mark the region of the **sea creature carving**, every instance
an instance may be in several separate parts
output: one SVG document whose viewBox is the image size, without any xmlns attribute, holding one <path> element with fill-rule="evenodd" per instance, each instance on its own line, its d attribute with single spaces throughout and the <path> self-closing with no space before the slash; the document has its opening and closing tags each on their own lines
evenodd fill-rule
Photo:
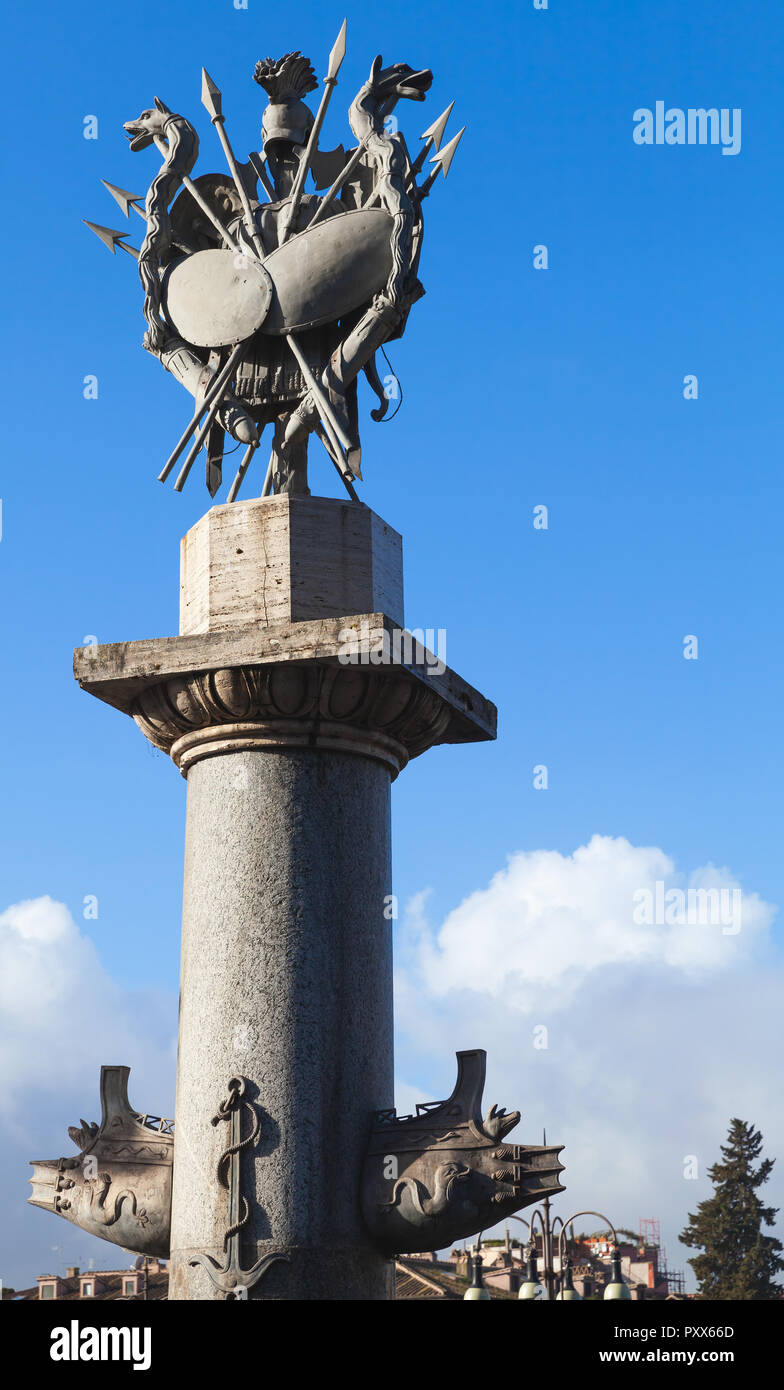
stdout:
<svg viewBox="0 0 784 1390">
<path fill-rule="evenodd" d="M 168 1257 L 170 1240 L 171 1190 L 174 1139 L 172 1121 L 133 1110 L 128 1100 L 127 1089 L 130 1067 L 106 1066 L 101 1069 L 102 1118 L 100 1125 L 82 1120 L 79 1126 L 69 1127 L 68 1134 L 81 1153 L 74 1157 L 33 1161 L 32 1192 L 29 1203 L 55 1213 L 92 1234 L 140 1254 Z"/>
<path fill-rule="evenodd" d="M 363 1170 L 361 1199 L 364 1219 L 377 1245 L 387 1254 L 435 1250 L 469 1236 L 532 1203 L 564 1189 L 558 1180 L 563 1167 L 559 1160 L 560 1146 L 527 1146 L 502 1142 L 519 1121 L 521 1113 L 493 1105 L 483 1119 L 481 1105 L 487 1055 L 482 1049 L 457 1053 L 458 1078 L 449 1100 L 419 1105 L 415 1115 L 400 1117 L 390 1110 L 376 1114 Z"/>
</svg>

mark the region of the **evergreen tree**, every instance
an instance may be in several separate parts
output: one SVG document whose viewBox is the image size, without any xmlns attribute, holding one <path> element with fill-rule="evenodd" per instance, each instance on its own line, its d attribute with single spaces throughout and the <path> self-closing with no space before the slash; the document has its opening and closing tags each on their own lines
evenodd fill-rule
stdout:
<svg viewBox="0 0 784 1390">
<path fill-rule="evenodd" d="M 689 1213 L 689 1223 L 680 1236 L 681 1243 L 703 1252 L 689 1260 L 699 1283 L 699 1298 L 714 1300 L 769 1300 L 781 1296 L 782 1288 L 774 1280 L 784 1266 L 780 1253 L 784 1248 L 779 1240 L 762 1232 L 762 1227 L 774 1224 L 777 1209 L 764 1206 L 756 1190 L 769 1179 L 775 1160 L 763 1158 L 756 1167 L 762 1147 L 762 1134 L 751 1125 L 733 1117 L 730 1125 L 727 1144 L 721 1146 L 722 1160 L 711 1167 L 708 1174 L 715 1188 L 714 1195 L 699 1204 L 696 1214 Z"/>
</svg>

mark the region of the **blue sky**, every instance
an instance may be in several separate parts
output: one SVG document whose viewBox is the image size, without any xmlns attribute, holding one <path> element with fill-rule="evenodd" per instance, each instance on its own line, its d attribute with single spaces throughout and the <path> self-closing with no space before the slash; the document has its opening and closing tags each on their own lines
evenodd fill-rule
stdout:
<svg viewBox="0 0 784 1390">
<path fill-rule="evenodd" d="M 399 111 L 409 142 L 455 97 L 451 131 L 469 126 L 447 182 L 429 198 L 421 275 L 428 291 L 390 355 L 406 394 L 393 424 L 364 423 L 364 500 L 404 534 L 408 625 L 447 629 L 447 662 L 499 705 L 498 743 L 436 750 L 408 768 L 393 790 L 395 887 L 402 904 L 427 890 L 430 921 L 439 924 L 523 850 L 569 855 L 598 835 L 661 848 L 682 874 L 713 863 L 770 906 L 781 902 L 781 446 L 784 165 L 781 101 L 784 17 L 772 0 L 749 7 L 677 0 L 533 4 L 366 3 L 349 12 L 349 51 L 320 144 L 349 142 L 345 111 L 376 53 L 435 70 L 428 105 Z M 6 186 L 11 190 L 5 297 L 9 320 L 0 558 L 4 650 L 0 908 L 47 895 L 65 905 L 127 997 L 156 995 L 163 1039 L 169 999 L 176 1001 L 185 783 L 127 720 L 80 692 L 71 678 L 71 649 L 93 634 L 102 642 L 172 634 L 177 624 L 179 537 L 207 508 L 198 468 L 181 496 L 155 480 L 188 415 L 188 399 L 142 349 L 141 291 L 130 256 L 110 257 L 79 219 L 123 227 L 138 246 L 143 224 L 125 221 L 98 179 L 143 193 L 159 162 L 155 151 L 131 155 L 120 128 L 157 95 L 196 123 L 203 141 L 197 173 L 224 168 L 199 97 L 202 62 L 223 89 L 228 131 L 240 157 L 257 148 L 263 97 L 250 78 L 256 58 L 301 47 L 321 71 L 345 11 L 307 0 L 291 10 L 214 0 L 111 8 L 86 1 L 77 12 L 47 2 L 14 15 L 7 66 Z M 742 108 L 742 151 L 732 158 L 716 147 L 640 147 L 632 141 L 633 111 L 662 100 L 669 106 Z M 451 1085 L 453 1047 L 484 1044 L 456 1036 L 468 1005 L 429 1047 L 401 1014 L 399 1053 L 403 1083 L 438 1096 Z M 567 1105 L 551 1119 L 554 1075 L 540 1084 L 507 1060 L 500 1077 L 535 1125 L 569 1127 Z M 761 1038 L 736 1037 L 736 1052 L 750 1070 L 782 1045 L 773 1013 Z M 621 1225 L 662 1208 L 676 1224 L 687 1200 L 651 1187 Z M 161 1090 L 143 1105 L 171 1110 L 173 1072 L 148 1067 Z M 45 1215 L 25 1212 L 24 1239 L 46 1248 Z M 312 490 L 333 493 L 329 465 L 312 450 Z M 653 1018 L 672 1003 L 672 981 L 652 1003 L 651 1060 L 658 1046 Z M 33 1128 L 58 1153 L 61 1115 Z M 725 1121 L 704 1128 L 707 1161 L 716 1156 Z M 718 1027 L 727 1000 L 700 986 Z M 547 244 L 549 270 L 533 270 L 532 247 Z M 548 765 L 549 790 L 532 789 L 534 765 Z M 699 637 L 699 661 L 683 660 L 685 635 Z M 697 374 L 699 399 L 683 400 L 683 377 Z M 533 507 L 549 508 L 549 530 L 533 529 Z M 82 138 L 84 116 L 98 116 L 99 139 Z M 82 918 L 85 895 L 98 896 L 98 920 Z M 83 399 L 85 375 L 98 376 L 98 400 Z M 774 916 L 766 972 L 778 965 Z M 90 998 L 70 1027 L 90 1028 Z M 614 1007 L 638 988 L 620 980 Z M 736 1095 L 717 1097 L 728 1122 Z"/>
</svg>

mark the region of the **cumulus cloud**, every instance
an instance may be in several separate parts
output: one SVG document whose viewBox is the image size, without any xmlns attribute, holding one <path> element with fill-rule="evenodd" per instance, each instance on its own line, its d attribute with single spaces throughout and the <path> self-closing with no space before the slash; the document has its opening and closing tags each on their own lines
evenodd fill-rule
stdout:
<svg viewBox="0 0 784 1390">
<path fill-rule="evenodd" d="M 487 1101 L 523 1109 L 523 1122 L 512 1139 L 539 1143 L 544 1125 L 551 1142 L 565 1143 L 567 1192 L 557 1201 L 562 1213 L 595 1207 L 626 1227 L 642 1216 L 659 1216 L 669 1241 L 671 1264 L 684 1266 L 675 1241 L 689 1211 L 711 1190 L 706 1176 L 733 1114 L 753 1121 L 763 1129 L 767 1150 L 784 1170 L 784 1120 L 780 1106 L 781 1002 L 784 971 L 769 938 L 775 908 L 744 888 L 741 931 L 727 934 L 720 924 L 692 924 L 676 904 L 665 921 L 635 922 L 635 895 L 693 888 L 741 889 L 730 870 L 709 865 L 684 873 L 661 848 L 634 846 L 624 839 L 597 836 L 568 855 L 544 850 L 513 854 L 493 878 L 438 922 L 426 890 L 409 901 L 398 935 L 396 994 L 398 1105 L 403 1112 L 452 1090 L 455 1050 L 480 1046 L 488 1051 Z M 94 1259 L 97 1267 L 113 1267 L 123 1254 L 26 1203 L 28 1160 L 71 1152 L 65 1128 L 81 1117 L 97 1119 L 100 1062 L 131 1065 L 131 1101 L 155 1113 L 173 1113 L 177 997 L 125 989 L 102 965 L 99 952 L 62 904 L 44 896 L 0 912 L 0 1177 L 4 1206 L 0 1252 L 0 1278 L 19 1287 L 50 1269 Z M 784 1172 L 775 1172 L 767 1200 L 784 1206 Z"/>
<path fill-rule="evenodd" d="M 598 836 L 568 855 L 550 851 L 516 852 L 492 879 L 439 921 L 431 921 L 426 891 L 409 902 L 399 932 L 397 982 L 398 1063 L 410 1096 L 418 1078 L 429 1093 L 448 1094 L 454 1075 L 454 1050 L 480 1045 L 488 1050 L 488 1100 L 523 1108 L 525 1120 L 513 1139 L 539 1143 L 544 1125 L 550 1140 L 566 1143 L 567 1189 L 558 1206 L 597 1206 L 621 1225 L 636 1227 L 639 1216 L 658 1215 L 669 1232 L 671 1262 L 683 1264 L 674 1243 L 689 1210 L 711 1190 L 705 1175 L 733 1114 L 762 1126 L 768 1153 L 784 1155 L 784 1119 L 780 1106 L 781 1000 L 784 972 L 769 935 L 776 909 L 753 892 L 742 890 L 740 927 L 689 917 L 688 889 L 724 889 L 728 904 L 742 887 L 729 869 L 706 865 L 684 874 L 661 848 L 634 846 L 624 839 Z M 648 924 L 634 918 L 643 893 L 657 906 Z M 697 1181 L 684 1178 L 689 1156 L 697 1157 Z M 770 1201 L 782 1192 L 784 1172 L 771 1184 Z"/>
<path fill-rule="evenodd" d="M 692 873 L 686 884 L 662 849 L 632 846 L 626 839 L 596 836 L 569 856 L 547 850 L 515 853 L 484 889 L 474 892 L 449 914 L 435 934 L 425 927 L 421 894 L 413 906 L 410 928 L 417 940 L 415 955 L 425 986 L 438 996 L 461 987 L 513 1000 L 523 1009 L 540 998 L 544 988 L 563 1006 L 593 973 L 616 964 L 634 967 L 669 966 L 695 975 L 725 969 L 736 960 L 752 956 L 769 930 L 774 910 L 755 894 L 743 894 L 741 931 L 724 930 L 720 922 L 688 922 L 676 896 L 666 907 L 664 922 L 637 923 L 642 893 L 665 899 L 672 889 L 741 889 L 728 870 L 707 866 Z"/>
<path fill-rule="evenodd" d="M 81 1117 L 99 1119 L 99 1075 L 101 1063 L 131 1065 L 130 1101 L 154 1113 L 173 1114 L 177 1011 L 176 996 L 126 990 L 105 971 L 94 943 L 75 924 L 66 906 L 46 896 L 12 905 L 0 914 L 0 1125 L 3 1140 L 0 1152 L 0 1185 L 5 1206 L 0 1251 L 0 1279 L 20 1288 L 51 1268 L 93 1257 L 98 1267 L 110 1268 L 125 1257 L 103 1242 L 83 1235 L 52 1215 L 25 1205 L 29 1160 L 75 1152 L 65 1131 Z"/>
</svg>

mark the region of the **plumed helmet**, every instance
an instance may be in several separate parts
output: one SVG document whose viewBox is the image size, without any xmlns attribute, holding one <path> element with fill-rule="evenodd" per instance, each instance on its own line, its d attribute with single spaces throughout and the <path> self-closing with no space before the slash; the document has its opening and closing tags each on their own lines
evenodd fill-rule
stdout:
<svg viewBox="0 0 784 1390">
<path fill-rule="evenodd" d="M 280 142 L 301 146 L 306 143 L 314 122 L 314 116 L 302 100 L 303 96 L 317 88 L 317 80 L 310 60 L 296 51 L 287 54 L 277 60 L 266 58 L 256 64 L 254 79 L 268 94 L 270 99 L 262 119 L 262 147 L 266 154 L 270 145 Z"/>
</svg>

